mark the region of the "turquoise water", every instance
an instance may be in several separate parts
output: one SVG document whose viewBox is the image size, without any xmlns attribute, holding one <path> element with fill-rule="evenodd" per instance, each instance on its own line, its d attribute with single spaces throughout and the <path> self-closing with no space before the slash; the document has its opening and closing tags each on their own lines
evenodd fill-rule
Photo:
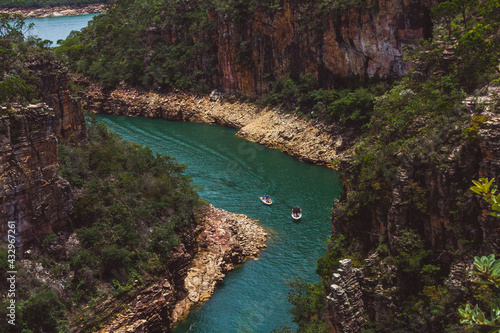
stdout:
<svg viewBox="0 0 500 333">
<path fill-rule="evenodd" d="M 73 29 L 78 31 L 87 26 L 88 22 L 95 16 L 100 14 L 87 14 L 85 15 L 67 16 L 57 17 L 35 18 L 26 19 L 26 24 L 34 23 L 35 25 L 33 29 L 29 31 L 27 35 L 49 40 L 53 42 L 53 46 L 56 46 L 57 41 L 60 39 L 65 39 Z"/>
<path fill-rule="evenodd" d="M 330 216 L 333 200 L 339 195 L 340 185 L 338 174 L 330 169 L 301 162 L 277 150 L 266 148 L 235 136 L 236 130 L 203 124 L 164 121 L 159 119 L 133 118 L 99 115 L 98 119 L 105 122 L 125 139 L 149 146 L 153 151 L 167 154 L 188 165 L 186 173 L 192 177 L 193 183 L 201 187 L 200 196 L 219 208 L 246 215 L 260 223 L 269 232 L 268 248 L 262 251 L 259 260 L 249 260 L 229 273 L 210 300 L 192 311 L 187 319 L 176 327 L 174 333 L 189 332 L 225 333 L 238 332 L 269 332 L 282 326 L 296 328 L 288 311 L 290 305 L 286 299 L 288 289 L 285 282 L 299 276 L 310 282 L 320 281 L 315 272 L 317 258 L 322 255 L 326 247 L 325 242 L 331 231 Z M 291 219 L 291 209 L 296 204 L 304 210 L 302 220 L 296 222 Z M 274 201 L 271 206 L 264 205 L 258 198 L 265 194 L 271 195 Z"/>
</svg>

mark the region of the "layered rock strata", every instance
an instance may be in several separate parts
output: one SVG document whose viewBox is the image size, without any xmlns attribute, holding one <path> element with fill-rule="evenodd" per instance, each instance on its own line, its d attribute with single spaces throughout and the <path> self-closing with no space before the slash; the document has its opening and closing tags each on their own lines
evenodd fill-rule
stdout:
<svg viewBox="0 0 500 333">
<path fill-rule="evenodd" d="M 79 100 L 71 96 L 69 89 L 69 80 L 67 74 L 56 64 L 34 62 L 26 65 L 28 69 L 36 73 L 40 79 L 43 103 L 26 106 L 2 107 L 0 119 L 0 226 L 2 234 L 6 235 L 7 221 L 15 221 L 17 226 L 19 245 L 27 241 L 35 241 L 56 227 L 63 226 L 68 222 L 72 204 L 71 188 L 67 182 L 58 176 L 58 154 L 57 145 L 58 139 L 72 140 L 76 143 L 84 142 L 87 137 L 85 121 Z"/>
<path fill-rule="evenodd" d="M 68 183 L 58 176 L 57 131 L 58 122 L 52 109 L 43 103 L 13 110 L 6 115 L 0 117 L 0 231 L 3 235 L 7 235 L 7 221 L 15 221 L 20 246 L 26 241 L 31 241 L 51 231 L 54 227 L 63 225 L 68 221 L 71 208 L 71 189 Z"/>
<path fill-rule="evenodd" d="M 239 8 L 233 10 L 232 15 L 225 11 L 215 12 L 211 16 L 216 25 L 217 67 L 218 87 L 227 92 L 258 96 L 267 93 L 268 83 L 286 75 L 295 78 L 307 73 L 312 73 L 322 87 L 334 87 L 340 83 L 353 78 L 364 80 L 375 77 L 386 78 L 403 76 L 409 65 L 403 62 L 403 46 L 413 44 L 417 39 L 430 37 L 432 29 L 430 11 L 431 1 L 370 0 L 360 5 L 333 6 L 328 3 L 321 5 L 286 0 L 281 2 L 278 9 L 260 8 L 246 12 Z"/>
<path fill-rule="evenodd" d="M 221 97 L 201 97 L 181 93 L 159 94 L 151 92 L 145 93 L 140 93 L 134 90 L 115 90 L 107 94 L 103 93 L 99 88 L 94 87 L 91 93 L 84 97 L 84 107 L 88 110 L 99 113 L 132 116 L 145 116 L 151 118 L 160 118 L 170 120 L 199 122 L 219 125 L 239 129 L 238 135 L 244 138 L 272 148 L 278 148 L 295 157 L 302 160 L 331 167 L 338 167 L 338 162 L 351 148 L 356 135 L 354 129 L 342 128 L 337 125 L 326 125 L 321 122 L 313 120 L 308 121 L 304 118 L 296 115 L 282 113 L 276 109 L 262 108 L 250 103 L 245 103 Z"/>
<path fill-rule="evenodd" d="M 337 273 L 333 273 L 333 282 L 330 286 L 330 293 L 327 297 L 329 313 L 328 313 L 331 332 L 335 333 L 360 332 L 365 322 L 363 316 L 365 313 L 364 304 L 362 296 L 363 292 L 358 281 L 363 278 L 361 270 L 352 267 L 352 263 L 350 259 L 344 259 L 340 261 Z M 330 310 L 335 308 L 335 311 Z"/>
<path fill-rule="evenodd" d="M 171 273 L 161 281 L 147 286 L 134 294 L 135 299 L 127 299 L 128 309 L 118 314 L 114 313 L 115 319 L 109 324 L 102 328 L 100 332 L 161 332 L 170 331 L 174 323 L 186 316 L 190 309 L 201 302 L 208 300 L 213 293 L 216 286 L 222 282 L 226 272 L 234 268 L 236 264 L 243 262 L 246 258 L 258 256 L 261 249 L 265 248 L 266 234 L 265 230 L 253 221 L 244 215 L 231 213 L 209 206 L 201 222 L 191 234 L 197 237 L 196 242 L 180 245 L 176 250 L 173 256 L 173 261 L 169 265 Z M 192 244 L 199 247 L 194 254 L 189 254 L 189 248 Z"/>
</svg>

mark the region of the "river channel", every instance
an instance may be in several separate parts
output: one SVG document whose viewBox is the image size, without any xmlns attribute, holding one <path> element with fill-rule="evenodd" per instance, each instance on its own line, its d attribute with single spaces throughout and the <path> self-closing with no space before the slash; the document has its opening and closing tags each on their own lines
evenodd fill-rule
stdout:
<svg viewBox="0 0 500 333">
<path fill-rule="evenodd" d="M 340 183 L 338 175 L 334 170 L 301 162 L 275 149 L 269 149 L 236 136 L 236 130 L 204 124 L 166 121 L 159 119 L 133 118 L 99 115 L 98 119 L 106 123 L 126 140 L 148 146 L 155 152 L 171 155 L 188 166 L 185 173 L 191 176 L 194 184 L 200 187 L 199 194 L 216 207 L 229 211 L 244 214 L 258 221 L 269 233 L 268 248 L 262 251 L 258 260 L 250 260 L 228 273 L 223 283 L 209 301 L 193 310 L 187 319 L 179 324 L 173 332 L 269 332 L 282 326 L 296 328 L 288 311 L 291 306 L 286 299 L 288 289 L 286 282 L 298 276 L 309 282 L 318 282 L 320 278 L 315 274 L 316 262 L 326 249 L 325 243 L 331 231 L 330 215 L 333 201 L 339 195 Z M 290 216 L 291 209 L 295 204 L 303 209 L 303 219 L 296 223 Z M 265 194 L 271 195 L 274 201 L 271 206 L 264 205 L 258 198 Z"/>
<path fill-rule="evenodd" d="M 298 277 L 310 282 L 318 282 L 319 278 L 315 273 L 317 259 L 324 253 L 331 229 L 330 216 L 333 200 L 338 197 L 340 190 L 340 178 L 334 170 L 301 162 L 275 149 L 269 149 L 236 136 L 236 130 L 203 124 L 165 121 L 160 119 L 132 118 L 99 115 L 98 119 L 106 123 L 126 140 L 136 142 L 149 147 L 156 152 L 173 156 L 180 162 L 187 165 L 186 173 L 191 176 L 194 184 L 200 187 L 199 194 L 216 207 L 229 211 L 244 214 L 258 221 L 269 232 L 268 248 L 262 252 L 258 260 L 249 260 L 227 274 L 224 282 L 209 301 L 193 310 L 188 317 L 175 328 L 174 333 L 192 332 L 223 333 L 270 332 L 281 327 L 297 328 L 288 312 L 291 306 L 286 299 L 288 289 L 286 282 Z M 54 42 L 67 36 L 71 31 L 83 28 L 94 15 L 73 16 L 31 19 L 27 22 L 35 22 L 35 29 L 31 34 Z M 303 209 L 303 219 L 297 223 L 291 220 L 290 211 L 295 204 Z M 274 202 L 271 206 L 264 205 L 258 198 L 266 194 L 271 195 Z"/>
</svg>

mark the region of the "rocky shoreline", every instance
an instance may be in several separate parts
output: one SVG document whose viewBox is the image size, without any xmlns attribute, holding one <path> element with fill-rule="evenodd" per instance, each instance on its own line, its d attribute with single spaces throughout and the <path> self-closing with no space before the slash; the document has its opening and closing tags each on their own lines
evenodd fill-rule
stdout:
<svg viewBox="0 0 500 333">
<path fill-rule="evenodd" d="M 245 215 L 232 213 L 210 206 L 201 226 L 202 231 L 198 238 L 200 249 L 193 259 L 184 282 L 184 288 L 187 292 L 187 296 L 176 304 L 173 315 L 174 323 L 186 317 L 190 309 L 200 303 L 207 301 L 214 292 L 217 285 L 223 282 L 226 272 L 234 269 L 234 265 L 240 264 L 248 258 L 252 258 L 260 255 L 260 250 L 266 248 L 265 244 L 267 235 L 266 230 Z"/>
<path fill-rule="evenodd" d="M 0 8 L 0 12 L 12 14 L 19 14 L 27 18 L 55 17 L 64 16 L 80 15 L 102 13 L 106 11 L 104 4 L 93 4 L 89 5 L 76 5 L 72 6 L 68 5 L 64 6 L 49 7 L 39 8 Z"/>
<path fill-rule="evenodd" d="M 97 113 L 131 116 L 144 116 L 150 118 L 160 118 L 168 120 L 196 122 L 214 124 L 239 129 L 237 135 L 270 148 L 277 148 L 303 161 L 339 169 L 339 163 L 349 155 L 356 137 L 356 130 L 339 126 L 335 124 L 328 125 L 320 121 L 282 112 L 278 108 L 260 107 L 255 104 L 242 102 L 233 97 L 214 93 L 209 96 L 200 96 L 179 92 L 164 94 L 160 94 L 152 92 L 142 92 L 132 89 L 117 89 L 110 92 L 104 92 L 99 86 L 90 86 L 88 92 L 83 96 L 83 105 L 85 109 Z"/>
<path fill-rule="evenodd" d="M 175 261 L 180 257 L 185 257 L 190 262 L 185 271 L 183 286 L 176 285 L 176 276 L 167 276 L 163 280 L 142 288 L 127 305 L 126 310 L 119 312 L 119 306 L 113 312 L 114 319 L 99 331 L 102 332 L 136 332 L 149 331 L 148 327 L 163 327 L 166 331 L 170 330 L 175 323 L 184 318 L 192 307 L 209 299 L 214 292 L 216 286 L 222 282 L 226 272 L 233 269 L 235 265 L 241 263 L 248 258 L 255 257 L 259 255 L 261 249 L 267 248 L 265 244 L 267 235 L 266 231 L 254 221 L 244 215 L 232 213 L 214 207 L 210 204 L 200 223 L 193 232 L 197 235 L 198 250 L 191 259 L 182 244 L 178 250 L 173 256 Z"/>
</svg>

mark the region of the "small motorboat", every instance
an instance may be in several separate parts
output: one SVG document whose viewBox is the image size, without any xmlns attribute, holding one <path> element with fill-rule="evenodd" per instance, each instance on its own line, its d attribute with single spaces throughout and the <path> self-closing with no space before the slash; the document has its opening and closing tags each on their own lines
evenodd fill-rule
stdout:
<svg viewBox="0 0 500 333">
<path fill-rule="evenodd" d="M 294 220 L 298 220 L 301 219 L 302 215 L 302 211 L 299 207 L 295 207 L 292 209 L 292 213 L 291 215 Z"/>
<path fill-rule="evenodd" d="M 262 196 L 264 197 L 260 197 L 261 201 L 265 204 L 267 205 L 271 205 L 272 204 L 272 200 L 270 196 Z"/>
</svg>

